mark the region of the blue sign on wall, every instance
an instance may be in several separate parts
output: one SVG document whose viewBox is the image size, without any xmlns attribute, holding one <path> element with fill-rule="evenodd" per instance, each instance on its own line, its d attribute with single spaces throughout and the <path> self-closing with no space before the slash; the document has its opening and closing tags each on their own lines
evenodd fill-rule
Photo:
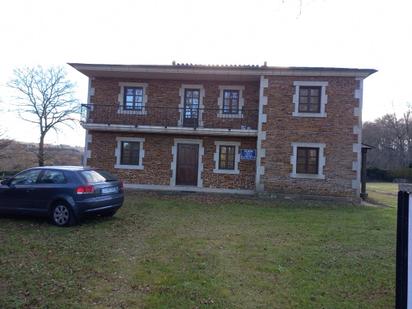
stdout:
<svg viewBox="0 0 412 309">
<path fill-rule="evenodd" d="M 255 160 L 256 158 L 256 150 L 254 149 L 241 149 L 240 152 L 240 156 L 241 160 Z"/>
</svg>

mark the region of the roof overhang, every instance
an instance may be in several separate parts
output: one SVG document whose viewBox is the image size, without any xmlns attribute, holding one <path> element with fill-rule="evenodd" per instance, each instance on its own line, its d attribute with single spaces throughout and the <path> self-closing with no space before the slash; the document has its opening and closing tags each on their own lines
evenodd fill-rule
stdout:
<svg viewBox="0 0 412 309">
<path fill-rule="evenodd" d="M 262 76 L 310 76 L 314 77 L 318 76 L 333 77 L 348 77 L 365 78 L 377 71 L 373 69 L 330 68 L 324 67 L 278 67 L 256 66 L 220 66 L 186 65 L 124 65 L 102 64 L 68 63 L 71 66 L 88 77 L 136 78 L 159 79 L 157 78 L 168 79 L 195 79 L 244 80 L 257 80 Z"/>
<path fill-rule="evenodd" d="M 363 143 L 361 145 L 362 149 L 363 149 L 369 150 L 374 148 L 376 147 Z"/>
</svg>

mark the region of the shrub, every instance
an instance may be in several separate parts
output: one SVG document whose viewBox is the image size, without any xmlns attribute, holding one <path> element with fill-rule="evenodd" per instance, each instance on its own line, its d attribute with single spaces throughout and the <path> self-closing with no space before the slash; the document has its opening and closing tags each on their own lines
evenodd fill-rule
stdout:
<svg viewBox="0 0 412 309">
<path fill-rule="evenodd" d="M 412 168 L 408 168 L 403 168 L 395 170 L 394 170 L 390 172 L 393 178 L 396 179 L 405 179 L 409 181 L 412 181 Z"/>
<path fill-rule="evenodd" d="M 387 181 L 392 182 L 394 178 L 391 172 L 389 171 L 374 167 L 372 168 L 367 168 L 367 180 L 370 181 Z"/>
</svg>

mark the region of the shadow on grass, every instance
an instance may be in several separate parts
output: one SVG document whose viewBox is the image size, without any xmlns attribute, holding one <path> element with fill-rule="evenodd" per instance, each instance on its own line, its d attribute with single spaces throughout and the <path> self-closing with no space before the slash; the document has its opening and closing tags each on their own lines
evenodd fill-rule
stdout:
<svg viewBox="0 0 412 309">
<path fill-rule="evenodd" d="M 29 225 L 32 224 L 43 225 L 56 226 L 51 222 L 50 218 L 43 216 L 24 215 L 8 214 L 0 214 L 0 221 L 4 221 L 4 223 L 10 223 L 25 224 Z M 83 226 L 94 225 L 105 222 L 116 222 L 117 218 L 115 217 L 106 217 L 98 215 L 88 215 L 78 222 L 75 226 Z"/>
</svg>

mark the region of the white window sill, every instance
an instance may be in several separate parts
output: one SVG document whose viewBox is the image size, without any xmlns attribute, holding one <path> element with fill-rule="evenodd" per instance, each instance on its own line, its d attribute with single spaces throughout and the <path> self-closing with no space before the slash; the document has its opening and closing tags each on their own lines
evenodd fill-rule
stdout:
<svg viewBox="0 0 412 309">
<path fill-rule="evenodd" d="M 215 169 L 214 168 L 213 173 L 222 174 L 238 174 L 241 172 L 238 170 L 229 170 L 219 169 Z"/>
<path fill-rule="evenodd" d="M 243 114 L 237 113 L 239 114 L 231 114 L 219 113 L 218 112 L 217 117 L 221 118 L 225 118 L 229 119 L 234 118 L 243 118 Z"/>
<path fill-rule="evenodd" d="M 129 109 L 131 110 L 127 109 L 119 108 L 117 112 L 119 114 L 124 114 L 141 115 L 147 115 L 147 111 L 144 109 L 143 109 L 139 111 L 140 110 Z"/>
<path fill-rule="evenodd" d="M 293 173 L 289 175 L 291 178 L 306 179 L 325 179 L 325 175 L 317 174 L 295 174 Z"/>
<path fill-rule="evenodd" d="M 297 117 L 305 117 L 322 118 L 327 117 L 327 114 L 325 113 L 304 113 L 298 112 L 294 112 L 293 111 L 292 116 Z"/>
<path fill-rule="evenodd" d="M 144 166 L 142 165 L 123 165 L 118 164 L 114 165 L 114 168 L 119 169 L 128 169 L 143 170 L 144 168 Z"/>
</svg>

